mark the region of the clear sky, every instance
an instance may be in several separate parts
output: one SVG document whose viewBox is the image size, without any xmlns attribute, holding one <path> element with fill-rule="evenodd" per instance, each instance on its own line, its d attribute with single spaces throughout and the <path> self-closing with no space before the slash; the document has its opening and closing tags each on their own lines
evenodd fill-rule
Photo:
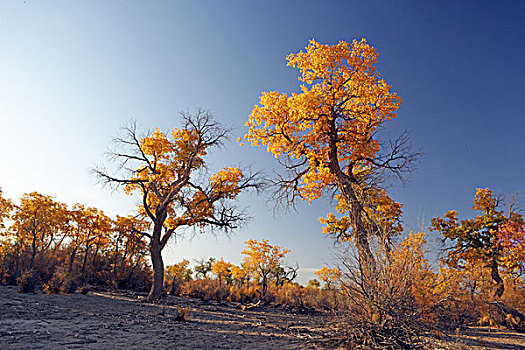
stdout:
<svg viewBox="0 0 525 350">
<path fill-rule="evenodd" d="M 297 71 L 286 66 L 285 55 L 304 49 L 310 39 L 331 44 L 365 37 L 380 53 L 378 69 L 404 100 L 390 131 L 393 135 L 408 127 L 415 146 L 427 153 L 407 184 L 394 184 L 391 189 L 392 198 L 404 203 L 404 221 L 408 230 L 428 226 L 430 218 L 456 208 L 463 216 L 470 216 L 475 187 L 488 187 L 505 194 L 525 191 L 525 1 L 119 1 L 0 1 L 0 184 L 7 196 L 15 200 L 24 192 L 38 191 L 70 204 L 78 202 L 99 207 L 110 215 L 125 215 L 134 211 L 134 199 L 99 185 L 88 169 L 106 162 L 103 153 L 111 145 L 111 139 L 131 117 L 146 129 L 156 127 L 167 129 L 180 125 L 178 112 L 198 106 L 211 110 L 221 122 L 233 128 L 232 141 L 210 158 L 212 170 L 226 164 L 250 165 L 270 173 L 277 164 L 264 150 L 238 146 L 233 141 L 245 132 L 243 124 L 262 91 L 292 92 L 298 90 Z M 228 238 L 208 234 L 174 241 L 164 255 L 168 264 L 187 258 L 214 256 L 239 263 L 244 240 L 265 238 L 291 250 L 287 262 L 301 265 L 301 283 L 312 277 L 312 271 L 332 262 L 332 241 L 323 236 L 317 218 L 332 210 L 327 200 L 297 207 L 299 211 L 273 213 L 265 197 L 244 196 L 241 203 L 247 206 L 254 220 Z"/>
</svg>

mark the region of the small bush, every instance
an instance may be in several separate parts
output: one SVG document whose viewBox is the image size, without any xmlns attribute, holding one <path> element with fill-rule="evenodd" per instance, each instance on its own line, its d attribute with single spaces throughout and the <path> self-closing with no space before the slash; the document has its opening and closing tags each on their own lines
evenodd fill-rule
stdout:
<svg viewBox="0 0 525 350">
<path fill-rule="evenodd" d="M 189 320 L 190 310 L 190 309 L 186 307 L 184 308 L 177 308 L 177 310 L 175 318 L 176 321 L 180 321 L 185 322 Z"/>
<path fill-rule="evenodd" d="M 49 281 L 43 284 L 43 288 L 44 292 L 51 294 L 57 294 L 62 293 L 71 294 L 75 292 L 78 287 L 78 279 L 71 275 L 63 272 L 57 271 L 51 278 Z"/>
<path fill-rule="evenodd" d="M 33 270 L 29 270 L 24 273 L 18 280 L 18 284 L 20 288 L 20 291 L 24 293 L 34 293 L 36 289 L 36 288 L 40 286 L 40 280 L 37 274 Z"/>
</svg>

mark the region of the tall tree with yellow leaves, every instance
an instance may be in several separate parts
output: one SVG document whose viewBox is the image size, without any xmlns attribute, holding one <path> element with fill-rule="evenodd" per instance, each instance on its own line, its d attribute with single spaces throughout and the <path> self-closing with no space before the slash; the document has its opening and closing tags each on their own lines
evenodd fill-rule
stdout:
<svg viewBox="0 0 525 350">
<path fill-rule="evenodd" d="M 246 174 L 237 167 L 225 167 L 205 180 L 205 156 L 214 148 L 221 145 L 227 134 L 226 130 L 218 124 L 208 112 L 197 110 L 196 114 L 183 114 L 184 125 L 181 129 L 175 128 L 168 134 L 157 129 L 145 137 L 139 137 L 135 124 L 128 127 L 125 136 L 116 140 L 123 149 L 112 152 L 112 156 L 119 164 L 124 173 L 119 175 L 112 175 L 104 169 L 96 169 L 95 172 L 103 182 L 122 185 L 127 194 L 138 193 L 142 199 L 138 206 L 139 214 L 152 222 L 153 228 L 151 232 L 140 232 L 149 239 L 149 250 L 154 272 L 152 288 L 149 294 L 149 299 L 158 299 L 163 295 L 164 265 L 161 252 L 177 229 L 184 227 L 195 227 L 202 228 L 209 226 L 227 230 L 233 229 L 246 219 L 246 215 L 231 203 L 243 190 L 259 187 L 258 174 Z"/>
<path fill-rule="evenodd" d="M 90 254 L 93 253 L 93 258 L 96 258 L 98 252 L 101 248 L 109 243 L 109 236 L 111 229 L 111 220 L 99 209 L 92 207 L 87 207 L 81 204 L 75 204 L 69 214 L 70 219 L 68 228 L 70 240 L 69 265 L 68 270 L 70 274 L 73 269 L 76 255 L 80 250 L 83 254 L 83 258 L 80 273 L 84 275 Z"/>
<path fill-rule="evenodd" d="M 289 94 L 278 92 L 263 92 L 258 105 L 254 107 L 246 125 L 249 129 L 244 138 L 254 146 L 262 145 L 279 160 L 285 170 L 276 181 L 278 198 L 286 204 L 293 204 L 298 199 L 311 202 L 324 194 L 336 195 L 344 218 L 337 219 L 331 213 L 324 223 L 328 225 L 327 233 L 335 234 L 337 238 L 344 240 L 352 239 L 356 245 L 360 261 L 370 266 L 374 266 L 374 258 L 369 245 L 369 235 L 377 235 L 386 246 L 389 233 L 384 228 L 395 228 L 395 224 L 385 226 L 377 216 L 382 205 L 394 223 L 399 216 L 400 204 L 392 201 L 380 186 L 386 172 L 391 172 L 402 178 L 403 173 L 410 170 L 419 153 L 410 151 L 407 133 L 403 133 L 398 139 L 388 142 L 381 141 L 379 130 L 395 118 L 401 99 L 381 77 L 375 67 L 378 55 L 377 51 L 363 40 L 349 44 L 343 41 L 335 45 L 325 45 L 311 40 L 305 51 L 287 56 L 288 65 L 300 70 L 301 92 Z"/>
</svg>

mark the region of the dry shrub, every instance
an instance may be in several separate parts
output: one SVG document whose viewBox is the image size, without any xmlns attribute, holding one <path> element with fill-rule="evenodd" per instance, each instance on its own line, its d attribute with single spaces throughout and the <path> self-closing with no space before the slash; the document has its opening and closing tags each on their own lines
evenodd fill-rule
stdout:
<svg viewBox="0 0 525 350">
<path fill-rule="evenodd" d="M 170 281 L 165 281 L 165 289 L 168 290 L 168 294 L 171 295 L 180 295 L 184 282 L 181 278 L 175 277 Z"/>
<path fill-rule="evenodd" d="M 509 306 L 514 308 L 521 313 L 525 313 L 525 286 L 524 282 L 520 279 L 507 279 L 505 285 L 505 291 L 503 295 L 503 299 L 505 303 Z"/>
<path fill-rule="evenodd" d="M 304 287 L 294 283 L 285 283 L 281 286 L 272 286 L 268 291 L 266 300 L 274 306 L 280 307 L 291 308 L 294 312 L 307 314 L 322 311 L 329 311 L 333 312 L 337 303 L 336 299 L 340 296 L 332 290 L 320 290 L 316 288 L 308 287 Z"/>
<path fill-rule="evenodd" d="M 18 280 L 18 284 L 20 288 L 20 291 L 24 293 L 33 293 L 35 292 L 37 287 L 40 287 L 41 283 L 40 279 L 36 271 L 32 270 L 29 270 L 22 274 L 22 275 Z"/>
<path fill-rule="evenodd" d="M 254 302 L 258 298 L 258 294 L 255 287 L 251 286 L 243 285 L 239 286 L 235 285 L 230 287 L 229 294 L 227 300 L 231 302 L 246 303 Z"/>
<path fill-rule="evenodd" d="M 340 316 L 336 318 L 336 325 L 339 329 L 337 339 L 344 347 L 360 349 L 411 349 L 424 348 L 424 344 L 419 335 L 429 330 L 434 320 L 431 310 L 433 306 L 430 287 L 426 296 L 426 284 L 430 285 L 433 275 L 427 268 L 421 246 L 425 243 L 423 234 L 410 236 L 403 242 L 389 255 L 383 253 L 380 249 L 376 248 L 376 260 L 375 265 L 365 266 L 353 255 L 349 253 L 341 260 L 343 264 L 340 291 L 345 300 L 344 308 L 340 308 Z"/>
<path fill-rule="evenodd" d="M 179 296 L 182 296 L 194 298 L 198 298 L 204 301 L 214 300 L 217 301 L 225 301 L 230 293 L 229 292 L 229 288 L 227 285 L 220 283 L 218 280 L 203 279 L 199 280 L 191 280 L 184 283 L 180 288 Z"/>
<path fill-rule="evenodd" d="M 273 297 L 274 304 L 279 305 L 286 305 L 294 307 L 300 307 L 304 305 L 303 297 L 303 293 L 300 287 L 289 283 L 285 283 L 280 287 L 276 287 L 272 286 L 269 290 L 268 294 Z"/>
<path fill-rule="evenodd" d="M 58 269 L 54 274 L 49 281 L 43 283 L 43 288 L 44 292 L 51 294 L 58 294 L 63 293 L 70 294 L 74 293 L 77 289 L 79 284 L 78 278 L 64 271 Z"/>
<path fill-rule="evenodd" d="M 190 309 L 187 307 L 183 308 L 177 308 L 175 318 L 176 322 L 177 321 L 185 322 L 189 320 L 190 313 Z"/>
<path fill-rule="evenodd" d="M 124 289 L 128 289 L 141 292 L 147 292 L 150 290 L 152 281 L 152 273 L 150 267 L 146 265 L 141 265 L 132 270 L 125 278 L 118 281 L 117 284 L 118 288 Z"/>
<path fill-rule="evenodd" d="M 19 247 L 18 245 L 13 245 L 8 242 L 0 240 L 0 284 L 15 285 L 17 284 L 17 278 L 20 272 L 19 255 L 18 251 Z"/>
<path fill-rule="evenodd" d="M 180 281 L 175 280 L 176 286 L 169 282 L 166 286 L 171 295 L 186 297 L 197 298 L 206 301 L 212 300 L 220 302 L 224 301 L 244 304 L 253 303 L 259 300 L 259 286 L 247 283 L 241 284 L 229 284 L 222 283 L 217 279 L 196 279 L 198 280 Z M 273 285 L 269 286 L 263 302 L 268 306 L 289 308 L 299 313 L 310 313 L 320 311 L 332 311 L 337 303 L 333 300 L 336 298 L 340 299 L 339 295 L 333 291 L 320 290 L 315 288 L 305 287 L 292 283 L 285 283 L 279 286 Z"/>
</svg>

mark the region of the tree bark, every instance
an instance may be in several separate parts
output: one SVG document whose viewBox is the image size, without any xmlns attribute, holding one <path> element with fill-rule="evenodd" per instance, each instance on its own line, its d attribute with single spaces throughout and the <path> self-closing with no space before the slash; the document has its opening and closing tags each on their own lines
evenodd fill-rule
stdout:
<svg viewBox="0 0 525 350">
<path fill-rule="evenodd" d="M 339 186 L 338 186 L 345 200 L 349 205 L 349 215 L 359 259 L 360 262 L 365 269 L 375 270 L 375 259 L 371 251 L 365 226 L 362 215 L 364 211 L 363 205 L 361 204 L 352 188 L 351 182 L 348 176 L 344 174 L 335 161 L 331 161 L 331 168 L 337 178 Z"/>
<path fill-rule="evenodd" d="M 85 252 L 84 255 L 83 262 L 81 270 L 81 275 L 84 276 L 85 270 L 87 264 L 87 260 L 89 252 L 89 246 L 86 246 Z"/>
<path fill-rule="evenodd" d="M 30 268 L 32 269 L 34 265 L 34 261 L 36 256 L 36 241 L 37 237 L 35 236 L 38 234 L 34 233 L 33 232 L 32 243 L 32 250 L 30 262 Z"/>
<path fill-rule="evenodd" d="M 72 252 L 70 256 L 69 263 L 68 273 L 71 273 L 73 269 L 74 262 L 77 250 L 77 248 L 75 247 Z"/>
<path fill-rule="evenodd" d="M 494 297 L 501 298 L 502 295 L 504 291 L 504 282 L 499 274 L 499 271 L 497 259 L 495 255 L 495 253 L 492 258 L 491 265 L 490 264 L 491 270 L 491 276 L 493 280 L 497 283 L 497 287 L 495 291 L 494 292 Z"/>
<path fill-rule="evenodd" d="M 337 130 L 334 117 L 331 122 L 330 127 L 329 152 L 329 166 L 330 170 L 336 179 L 338 187 L 346 202 L 350 206 L 349 213 L 351 223 L 359 260 L 362 266 L 367 272 L 370 268 L 371 273 L 375 272 L 375 259 L 372 253 L 369 245 L 368 236 L 363 219 L 363 215 L 364 209 L 362 204 L 358 199 L 352 185 L 352 180 L 350 170 L 348 175 L 343 172 L 339 162 L 337 142 Z"/>
<path fill-rule="evenodd" d="M 150 245 L 150 253 L 153 269 L 153 279 L 152 286 L 150 292 L 148 296 L 148 300 L 155 300 L 161 298 L 164 294 L 164 290 L 163 286 L 164 280 L 164 266 L 161 253 L 161 246 L 159 241 L 153 240 Z"/>
<path fill-rule="evenodd" d="M 155 300 L 159 299 L 165 295 L 164 288 L 164 266 L 162 258 L 162 254 L 163 245 L 161 241 L 162 230 L 164 222 L 167 216 L 167 211 L 166 206 L 161 206 L 157 208 L 155 215 L 155 219 L 153 231 L 151 236 L 149 249 L 153 270 L 153 279 L 150 292 L 148 296 L 148 300 Z"/>
</svg>

